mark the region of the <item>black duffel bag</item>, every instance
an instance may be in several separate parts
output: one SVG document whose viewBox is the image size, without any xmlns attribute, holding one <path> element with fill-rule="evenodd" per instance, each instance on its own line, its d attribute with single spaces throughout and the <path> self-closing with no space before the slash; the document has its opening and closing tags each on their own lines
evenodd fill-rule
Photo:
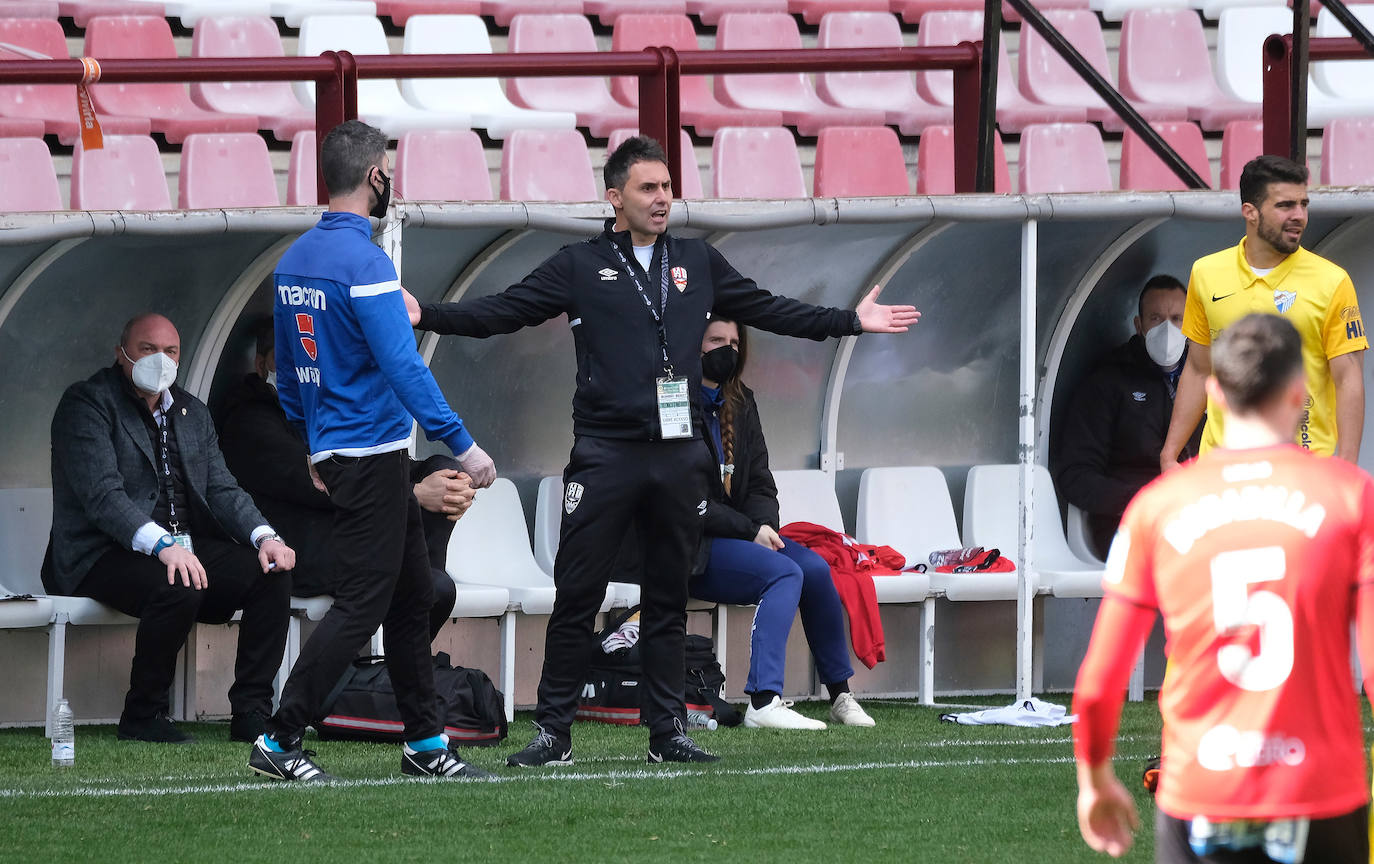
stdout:
<svg viewBox="0 0 1374 864">
<path fill-rule="evenodd" d="M 355 659 L 323 703 L 318 719 L 311 724 L 323 740 L 360 740 L 398 742 L 404 741 L 404 724 L 400 716 L 385 658 L 377 655 Z M 434 657 L 435 688 L 445 732 L 454 744 L 482 746 L 495 745 L 508 736 L 503 696 L 482 670 L 451 666 L 448 654 L 441 652 Z"/>
</svg>

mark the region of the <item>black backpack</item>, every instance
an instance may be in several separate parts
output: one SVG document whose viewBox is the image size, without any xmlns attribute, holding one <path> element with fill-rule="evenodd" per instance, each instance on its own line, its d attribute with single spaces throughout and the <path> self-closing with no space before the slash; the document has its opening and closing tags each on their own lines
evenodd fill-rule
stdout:
<svg viewBox="0 0 1374 864">
<path fill-rule="evenodd" d="M 404 724 L 401 719 L 384 656 L 369 656 L 355 659 L 323 703 L 318 719 L 311 724 L 322 740 L 365 740 L 399 742 L 404 740 Z M 445 732 L 454 744 L 492 746 L 507 737 L 503 696 L 482 670 L 451 666 L 448 654 L 441 652 L 434 657 L 435 685 Z"/>
</svg>

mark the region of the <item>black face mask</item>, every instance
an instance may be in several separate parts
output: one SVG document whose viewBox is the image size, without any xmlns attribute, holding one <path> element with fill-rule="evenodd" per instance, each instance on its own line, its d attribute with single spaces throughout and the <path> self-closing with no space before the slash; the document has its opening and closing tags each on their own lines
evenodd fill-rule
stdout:
<svg viewBox="0 0 1374 864">
<path fill-rule="evenodd" d="M 701 359 L 703 375 L 705 379 L 722 384 L 729 380 L 736 368 L 738 361 L 738 351 L 730 345 L 724 345 L 703 354 Z"/>
<path fill-rule="evenodd" d="M 390 203 L 391 193 L 391 184 L 390 177 L 378 170 L 378 176 L 382 179 L 383 188 L 379 195 L 377 204 L 370 211 L 370 215 L 375 218 L 380 220 L 385 218 Z"/>
</svg>

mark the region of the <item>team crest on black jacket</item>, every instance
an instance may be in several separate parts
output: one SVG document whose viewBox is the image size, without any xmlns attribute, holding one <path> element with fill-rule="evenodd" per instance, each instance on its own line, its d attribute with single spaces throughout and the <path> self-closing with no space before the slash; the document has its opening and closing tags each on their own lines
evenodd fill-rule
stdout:
<svg viewBox="0 0 1374 864">
<path fill-rule="evenodd" d="M 571 515 L 577 508 L 582 498 L 584 488 L 582 484 L 575 482 L 571 482 L 566 485 L 564 505 L 565 513 Z"/>
</svg>

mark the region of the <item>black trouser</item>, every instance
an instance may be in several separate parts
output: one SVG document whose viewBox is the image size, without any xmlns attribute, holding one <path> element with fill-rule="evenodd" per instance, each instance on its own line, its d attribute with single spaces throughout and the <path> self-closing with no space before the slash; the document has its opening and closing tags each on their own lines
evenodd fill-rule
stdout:
<svg viewBox="0 0 1374 864">
<path fill-rule="evenodd" d="M 151 556 L 123 549 L 113 550 L 100 557 L 73 593 L 99 601 L 139 620 L 123 720 L 141 720 L 169 711 L 168 692 L 175 676 L 176 658 L 195 622 L 218 624 L 228 622 L 236 610 L 243 609 L 235 667 L 235 680 L 228 693 L 232 712 L 241 713 L 255 710 L 270 714 L 273 691 L 272 682 L 281 661 L 288 630 L 290 581 L 280 573 L 263 573 L 256 554 L 251 547 L 193 534 L 194 551 L 206 571 L 208 586 L 202 590 L 184 586 L 179 577 L 169 586 L 166 565 Z"/>
<path fill-rule="evenodd" d="M 642 709 L 652 739 L 673 734 L 675 720 L 686 724 L 683 699 L 685 615 L 689 574 L 699 541 L 712 459 L 700 440 L 644 442 L 583 436 L 576 439 L 565 475 L 565 504 L 554 574 L 557 592 L 546 635 L 545 658 L 538 693 L 537 722 L 552 734 L 568 737 L 594 643 L 594 625 L 621 542 L 633 522 L 643 538 L 644 574 L 641 589 L 640 647 L 643 669 Z"/>
<path fill-rule="evenodd" d="M 1344 815 L 1311 821 L 1304 858 L 1305 864 L 1369 864 L 1369 806 L 1365 805 Z M 1194 854 L 1189 845 L 1190 820 L 1177 819 L 1157 810 L 1155 827 L 1156 841 L 1156 861 L 1160 864 L 1269 864 L 1272 860 L 1261 847 L 1242 850 L 1219 850 L 1202 858 Z"/>
<path fill-rule="evenodd" d="M 289 544 L 301 543 L 298 553 L 306 549 L 318 549 L 313 560 L 304 560 L 298 555 L 297 567 L 292 573 L 292 592 L 298 596 L 332 595 L 334 591 L 333 580 L 339 571 L 335 565 L 328 538 L 332 523 L 332 512 L 323 510 L 302 508 L 295 513 L 292 521 L 296 531 L 304 535 L 299 541 L 294 536 L 285 538 Z M 451 617 L 456 601 L 456 585 L 446 569 L 447 549 L 455 523 L 442 513 L 435 513 L 421 508 L 421 516 L 431 573 L 434 601 L 429 611 L 429 633 L 431 642 Z M 461 470 L 460 464 L 450 456 L 436 454 L 412 466 L 410 481 L 412 485 L 437 471 L 446 469 Z M 273 509 L 287 505 L 275 503 Z"/>
<path fill-rule="evenodd" d="M 433 595 L 420 512 L 408 478 L 404 450 L 363 457 L 331 457 L 315 465 L 336 509 L 330 541 L 338 571 L 332 582 L 334 603 L 302 649 L 286 685 L 277 713 L 267 725 L 279 742 L 293 743 L 317 716 L 326 696 L 380 623 L 385 625 L 388 665 L 407 740 L 417 740 L 441 733 L 426 624 Z"/>
</svg>

